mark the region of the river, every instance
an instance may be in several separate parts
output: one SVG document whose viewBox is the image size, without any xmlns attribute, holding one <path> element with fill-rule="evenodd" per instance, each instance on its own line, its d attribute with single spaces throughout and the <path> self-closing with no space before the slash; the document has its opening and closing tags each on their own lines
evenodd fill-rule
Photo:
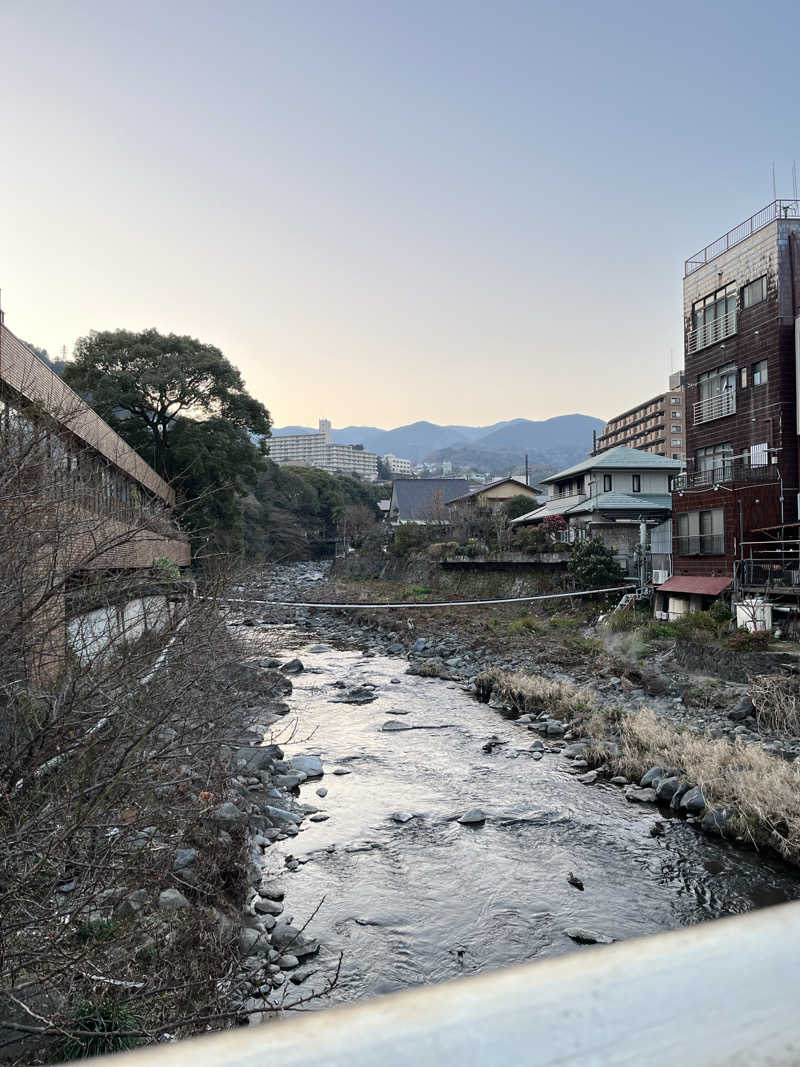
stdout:
<svg viewBox="0 0 800 1067">
<path fill-rule="evenodd" d="M 800 881 L 793 872 L 744 848 L 701 835 L 680 818 L 664 818 L 656 809 L 627 802 L 615 785 L 580 785 L 561 756 L 550 752 L 537 762 L 528 753 L 537 735 L 478 702 L 454 683 L 405 675 L 407 661 L 332 649 L 318 652 L 286 640 L 306 666 L 289 700 L 296 722 L 294 738 L 283 746 L 288 754 L 319 753 L 326 767 L 325 777 L 301 785 L 300 801 L 317 805 L 328 820 L 305 823 L 301 833 L 266 850 L 266 870 L 285 888 L 287 911 L 301 925 L 323 901 L 308 930 L 323 941 L 318 964 L 327 971 L 343 953 L 339 984 L 322 1003 L 341 1002 L 572 951 L 586 951 L 564 933 L 577 926 L 620 941 L 800 897 Z M 364 706 L 331 702 L 343 682 L 377 686 L 377 700 Z M 462 826 L 453 818 L 476 806 L 487 812 L 485 825 Z M 390 720 L 417 727 L 453 725 L 447 729 L 380 730 Z M 492 734 L 509 743 L 488 754 L 481 747 Z M 666 833 L 655 837 L 649 832 L 658 818 L 665 820 Z M 292 855 L 302 862 L 292 874 L 284 863 Z M 582 892 L 567 882 L 570 872 L 585 884 Z M 390 817 L 397 812 L 414 816 L 401 824 Z"/>
</svg>

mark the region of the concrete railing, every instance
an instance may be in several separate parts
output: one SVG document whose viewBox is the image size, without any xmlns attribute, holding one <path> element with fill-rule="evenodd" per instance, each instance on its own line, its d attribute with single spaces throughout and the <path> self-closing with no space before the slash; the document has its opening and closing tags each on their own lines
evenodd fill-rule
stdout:
<svg viewBox="0 0 800 1067">
<path fill-rule="evenodd" d="M 200 1067 L 327 1067 L 340 1064 L 349 1067 L 442 1067 L 542 1067 L 700 1064 L 704 1067 L 777 1067 L 800 1063 L 800 1021 L 797 1010 L 797 978 L 800 967 L 800 902 L 606 947 L 586 949 L 555 958 L 279 1021 L 97 1060 L 98 1067 Z"/>
</svg>

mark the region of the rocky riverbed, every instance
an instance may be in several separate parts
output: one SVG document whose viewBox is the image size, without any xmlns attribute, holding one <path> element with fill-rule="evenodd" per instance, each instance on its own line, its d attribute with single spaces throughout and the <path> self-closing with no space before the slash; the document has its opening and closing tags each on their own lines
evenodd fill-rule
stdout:
<svg viewBox="0 0 800 1067">
<path fill-rule="evenodd" d="M 256 1022 L 282 989 L 320 1005 L 572 950 L 578 946 L 655 932 L 800 896 L 800 884 L 793 871 L 746 850 L 700 834 L 686 818 L 663 818 L 653 807 L 629 802 L 617 786 L 597 779 L 563 729 L 531 732 L 530 723 L 510 720 L 466 691 L 481 670 L 499 665 L 489 650 L 466 646 L 461 634 L 396 618 L 379 623 L 305 609 L 253 607 L 232 610 L 230 625 L 241 635 L 269 632 L 283 646 L 273 665 L 294 688 L 281 698 L 288 712 L 276 723 L 263 723 L 267 737 L 282 732 L 281 752 L 269 755 L 267 827 L 251 836 L 252 883 L 242 944 L 243 970 L 259 975 L 247 989 L 242 1009 Z M 687 714 L 680 683 L 665 664 L 658 666 L 659 694 L 609 671 L 589 680 L 597 697 L 633 708 L 644 702 L 679 720 Z M 314 599 L 326 575 L 317 564 L 290 567 L 269 578 L 271 599 Z M 720 732 L 752 728 L 747 719 L 728 719 L 729 708 L 704 715 Z M 246 752 L 239 785 L 257 790 L 268 784 L 258 771 L 248 775 Z M 525 670 L 525 654 L 515 653 L 500 667 Z M 729 701 L 741 703 L 741 692 L 730 686 Z M 564 670 L 536 663 L 557 678 Z"/>
</svg>

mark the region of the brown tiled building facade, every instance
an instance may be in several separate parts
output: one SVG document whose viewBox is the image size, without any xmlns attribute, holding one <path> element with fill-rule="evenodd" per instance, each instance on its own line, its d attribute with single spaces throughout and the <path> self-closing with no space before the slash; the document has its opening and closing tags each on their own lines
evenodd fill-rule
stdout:
<svg viewBox="0 0 800 1067">
<path fill-rule="evenodd" d="M 800 203 L 777 201 L 687 261 L 684 282 L 684 316 L 687 416 L 687 470 L 673 494 L 673 567 L 675 575 L 733 576 L 735 563 L 749 557 L 755 544 L 780 535 L 780 529 L 797 519 L 798 477 L 797 399 L 796 392 L 800 299 Z"/>
<path fill-rule="evenodd" d="M 685 401 L 682 372 L 670 376 L 669 390 L 609 420 L 601 434 L 597 436 L 591 455 L 597 455 L 621 445 L 682 461 L 685 454 Z"/>
</svg>

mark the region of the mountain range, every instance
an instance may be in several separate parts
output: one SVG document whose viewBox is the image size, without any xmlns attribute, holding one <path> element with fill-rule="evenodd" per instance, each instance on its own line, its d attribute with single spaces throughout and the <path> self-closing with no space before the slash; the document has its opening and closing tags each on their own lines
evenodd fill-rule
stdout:
<svg viewBox="0 0 800 1067">
<path fill-rule="evenodd" d="M 538 421 L 519 418 L 480 427 L 457 425 L 441 426 L 424 420 L 389 430 L 365 426 L 351 426 L 333 430 L 334 443 L 357 444 L 381 456 L 389 453 L 416 463 L 451 461 L 453 465 L 504 474 L 523 465 L 527 453 L 531 467 L 554 470 L 569 466 L 585 458 L 593 445 L 593 431 L 600 432 L 605 424 L 602 420 L 581 414 L 569 414 Z M 273 436 L 317 432 L 315 428 L 288 426 L 273 429 Z"/>
</svg>

